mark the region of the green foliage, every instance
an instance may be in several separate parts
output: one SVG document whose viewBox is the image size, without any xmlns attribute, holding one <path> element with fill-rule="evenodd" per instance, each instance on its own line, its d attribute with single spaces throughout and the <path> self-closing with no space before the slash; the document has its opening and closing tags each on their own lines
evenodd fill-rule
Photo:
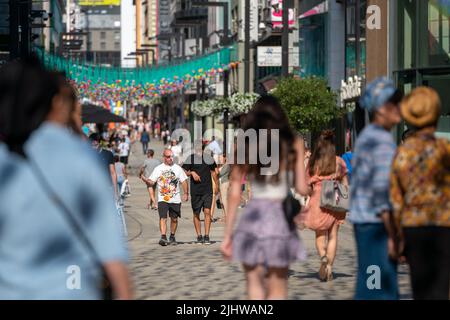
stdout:
<svg viewBox="0 0 450 320">
<path fill-rule="evenodd" d="M 282 106 L 286 112 L 293 128 L 302 133 L 316 133 L 328 127 L 331 121 L 342 116 L 346 111 L 337 107 L 337 93 L 329 90 L 327 87 L 327 83 L 323 78 L 311 77 L 302 79 L 298 79 L 291 77 L 281 79 L 276 88 L 271 93 L 278 98 Z"/>
</svg>

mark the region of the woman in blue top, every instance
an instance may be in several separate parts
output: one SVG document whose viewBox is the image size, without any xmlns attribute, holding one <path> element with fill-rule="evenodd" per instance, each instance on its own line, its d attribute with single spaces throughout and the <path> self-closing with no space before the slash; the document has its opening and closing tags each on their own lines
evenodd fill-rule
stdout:
<svg viewBox="0 0 450 320">
<path fill-rule="evenodd" d="M 358 255 L 358 269 L 355 299 L 389 299 L 387 300 L 398 299 L 396 237 L 392 217 L 392 207 L 389 195 L 391 166 L 396 149 L 390 130 L 401 121 L 399 106 L 402 96 L 400 92 L 396 90 L 392 82 L 384 78 L 380 78 L 369 84 L 361 100 L 362 107 L 368 110 L 372 122 L 361 133 L 356 142 L 353 163 L 353 173 L 351 181 L 351 198 L 349 220 L 353 223 Z"/>
<path fill-rule="evenodd" d="M 102 169 L 100 161 L 88 145 L 67 128 L 76 98 L 68 84 L 61 85 L 54 75 L 43 69 L 37 61 L 25 62 L 15 62 L 5 65 L 0 72 L 0 178 L 3 182 L 0 186 L 0 244 L 0 299 L 101 299 L 103 294 L 99 288 L 104 270 L 110 281 L 114 297 L 120 299 L 128 299 L 132 297 L 130 280 L 126 265 L 128 257 L 126 248 L 120 232 L 114 200 L 106 173 Z M 83 234 L 87 238 L 91 248 L 81 239 Z M 82 230 L 74 230 L 75 223 Z"/>
</svg>

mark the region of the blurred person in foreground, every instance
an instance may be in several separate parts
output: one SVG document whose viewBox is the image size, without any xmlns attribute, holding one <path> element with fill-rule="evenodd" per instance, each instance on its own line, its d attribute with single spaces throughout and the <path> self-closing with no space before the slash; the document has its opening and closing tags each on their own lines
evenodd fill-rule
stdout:
<svg viewBox="0 0 450 320">
<path fill-rule="evenodd" d="M 108 190 L 108 179 L 95 155 L 89 147 L 68 129 L 76 97 L 64 86 L 59 86 L 57 77 L 44 69 L 37 60 L 31 58 L 27 61 L 7 63 L 0 72 L 0 175 L 2 182 L 0 189 L 0 244 L 0 299 L 100 299 L 102 295 L 101 284 L 103 269 L 110 281 L 114 297 L 120 299 L 132 298 L 131 285 L 126 264 L 128 259 L 127 250 L 114 215 L 116 210 L 112 195 Z M 83 235 L 89 241 L 91 248 L 82 239 Z M 81 229 L 76 231 L 75 224 Z"/>
<path fill-rule="evenodd" d="M 385 78 L 379 78 L 368 85 L 360 101 L 361 106 L 368 110 L 371 122 L 361 133 L 356 142 L 353 158 L 353 169 L 351 181 L 350 210 L 349 220 L 353 223 L 358 257 L 358 272 L 357 277 L 355 299 L 361 300 L 395 300 L 399 298 L 397 276 L 397 242 L 392 213 L 392 207 L 389 195 L 389 180 L 392 162 L 396 149 L 396 145 L 390 132 L 401 120 L 399 105 L 403 95 L 396 89 L 391 81 Z M 378 281 L 368 279 L 375 274 Z"/>
<path fill-rule="evenodd" d="M 293 185 L 298 193 L 304 196 L 311 194 L 311 188 L 307 185 L 304 161 L 304 141 L 297 137 L 289 125 L 288 119 L 277 99 L 271 96 L 264 96 L 259 99 L 246 117 L 244 132 L 253 128 L 258 134 L 262 130 L 279 130 L 279 139 L 274 142 L 276 149 L 271 153 L 270 164 L 263 164 L 259 155 L 256 162 L 250 160 L 251 142 L 244 140 L 245 145 L 238 145 L 245 153 L 245 161 L 237 158 L 238 164 L 232 166 L 229 185 L 227 219 L 221 251 L 225 259 L 229 260 L 233 259 L 241 263 L 245 272 L 247 287 L 247 298 L 252 300 L 273 299 L 288 299 L 288 286 L 287 282 L 289 266 L 294 262 L 305 259 L 305 249 L 295 228 L 291 228 L 291 222 L 286 217 L 283 208 L 283 203 L 289 191 L 289 187 Z M 238 226 L 234 229 L 234 224 L 242 192 L 242 179 L 246 174 L 253 187 L 252 198 L 242 214 Z M 259 136 L 255 147 L 259 150 L 267 150 L 270 142 Z M 269 165 L 280 166 L 274 170 Z M 263 167 L 270 171 L 262 172 Z M 234 154 L 239 154 L 237 148 Z"/>
<path fill-rule="evenodd" d="M 425 87 L 419 87 L 411 92 L 401 104 L 401 113 L 406 122 L 414 128 L 409 136 L 399 148 L 393 162 L 393 168 L 391 174 L 391 197 L 394 209 L 394 215 L 402 250 L 404 245 L 404 254 L 409 265 L 412 289 L 414 299 L 441 300 L 449 300 L 450 268 L 450 142 L 446 139 L 437 139 L 435 133 L 440 115 L 441 105 L 439 97 L 435 90 Z"/>
</svg>

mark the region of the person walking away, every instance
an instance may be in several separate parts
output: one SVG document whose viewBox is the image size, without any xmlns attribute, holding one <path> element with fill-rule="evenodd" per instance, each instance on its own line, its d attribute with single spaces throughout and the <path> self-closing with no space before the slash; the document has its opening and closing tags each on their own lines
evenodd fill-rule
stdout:
<svg viewBox="0 0 450 320">
<path fill-rule="evenodd" d="M 200 141 L 194 144 L 194 153 L 189 157 L 186 160 L 182 167 L 185 171 L 187 176 L 191 178 L 190 182 L 191 190 L 191 203 L 193 211 L 193 220 L 195 231 L 197 235 L 197 244 L 211 244 L 210 239 L 211 214 L 211 210 L 213 203 L 213 193 L 218 193 L 218 178 L 215 171 L 216 165 L 213 159 L 208 154 L 203 152 L 204 149 Z M 203 209 L 204 216 L 204 227 L 205 235 L 203 238 L 201 231 L 201 225 L 200 214 Z M 213 179 L 216 183 L 216 187 L 214 190 L 212 183 Z"/>
<path fill-rule="evenodd" d="M 161 137 L 160 132 L 161 126 L 159 121 L 156 121 L 155 126 L 155 139 L 159 139 L 161 142 Z"/>
<path fill-rule="evenodd" d="M 117 180 L 117 174 L 115 168 L 114 161 L 114 157 L 112 152 L 106 149 L 101 147 L 101 139 L 99 133 L 94 133 L 89 136 L 89 138 L 92 147 L 98 154 L 108 175 L 110 176 L 111 181 L 110 185 L 115 198 L 118 199 Z"/>
<path fill-rule="evenodd" d="M 181 145 L 176 139 L 172 139 L 171 142 L 171 143 L 168 147 L 168 149 L 172 150 L 172 151 L 174 155 L 174 160 L 176 164 L 180 164 L 181 163 L 182 149 Z"/>
<path fill-rule="evenodd" d="M 352 179 L 351 178 L 352 170 L 352 158 L 353 156 L 352 151 L 350 147 L 346 147 L 346 152 L 342 155 L 342 159 L 345 161 L 347 169 L 348 180 Z"/>
<path fill-rule="evenodd" d="M 121 162 L 126 166 L 128 163 L 128 159 L 130 148 L 130 146 L 126 143 L 125 138 L 123 138 L 118 146 L 120 161 Z"/>
<path fill-rule="evenodd" d="M 166 126 L 164 126 L 162 132 L 162 137 L 164 146 L 165 145 L 168 143 L 170 136 L 170 132 Z"/>
<path fill-rule="evenodd" d="M 392 207 L 389 195 L 389 185 L 391 165 L 396 149 L 390 130 L 401 121 L 399 105 L 403 95 L 396 89 L 391 81 L 385 78 L 379 78 L 368 85 L 360 101 L 361 106 L 368 110 L 371 122 L 361 133 L 356 142 L 353 158 L 353 170 L 351 184 L 349 220 L 353 223 L 358 257 L 358 271 L 357 275 L 355 299 L 360 300 L 379 299 L 394 300 L 399 298 L 397 278 L 397 257 L 395 229 L 392 218 Z M 369 275 L 367 271 L 370 266 L 379 266 L 381 289 L 371 290 L 367 283 Z"/>
<path fill-rule="evenodd" d="M 220 155 L 222 155 L 222 149 L 219 144 L 216 140 L 215 136 L 213 136 L 212 135 L 211 140 L 207 146 L 208 149 L 211 150 L 214 159 L 217 164 L 218 164 Z"/>
<path fill-rule="evenodd" d="M 307 172 L 308 183 L 312 186 L 313 191 L 304 212 L 305 218 L 304 224 L 308 228 L 315 231 L 316 239 L 315 244 L 321 263 L 319 271 L 319 278 L 323 281 L 330 281 L 333 279 L 332 272 L 333 265 L 336 255 L 338 243 L 338 233 L 340 225 L 344 223 L 346 213 L 332 211 L 321 207 L 321 200 L 322 182 L 328 180 L 334 180 L 348 187 L 346 164 L 342 159 L 336 156 L 336 147 L 334 143 L 334 132 L 330 130 L 326 130 L 321 133 L 313 152 L 308 165 Z"/>
<path fill-rule="evenodd" d="M 143 134 L 142 132 L 140 143 L 141 141 L 144 155 L 147 153 L 148 145 L 150 141 L 150 137 L 148 131 L 146 130 L 144 130 Z"/>
<path fill-rule="evenodd" d="M 223 213 L 223 221 L 226 222 L 227 216 L 228 195 L 229 185 L 229 178 L 231 170 L 231 166 L 227 162 L 227 158 L 226 154 L 223 154 L 219 160 L 219 175 L 218 173 L 219 178 L 219 182 L 220 188 L 219 187 L 220 197 L 220 202 L 222 207 Z"/>
<path fill-rule="evenodd" d="M 146 118 L 144 118 L 144 131 L 148 131 L 146 132 L 149 133 L 151 132 L 151 122 Z"/>
<path fill-rule="evenodd" d="M 154 169 L 161 164 L 160 160 L 154 158 L 154 150 L 151 149 L 147 150 L 147 157 L 144 161 L 143 166 L 141 167 L 139 176 L 147 185 L 147 189 L 149 193 L 150 203 L 149 201 L 148 208 L 151 208 L 155 210 L 157 209 L 157 202 L 155 198 L 156 188 L 156 184 L 151 185 L 151 184 L 146 181 L 146 178 L 150 177 Z"/>
<path fill-rule="evenodd" d="M 128 257 L 125 241 L 121 238 L 118 223 L 114 216 L 115 208 L 113 197 L 109 189 L 110 181 L 96 155 L 85 142 L 68 130 L 76 98 L 67 86 L 59 86 L 55 77 L 41 66 L 37 58 L 31 61 L 23 59 L 2 65 L 0 73 L 0 175 L 2 182 L 0 189 L 0 239 L 2 246 L 0 253 L 0 299 L 27 300 L 31 299 L 46 300 L 102 299 L 102 294 L 99 286 L 103 268 L 110 281 L 114 297 L 118 299 L 131 299 L 133 295 L 127 265 Z M 70 274 L 75 275 L 74 270 L 82 270 L 78 275 L 78 287 L 68 287 L 77 283 L 69 282 Z M 81 239 L 80 231 L 90 241 L 90 249 Z M 76 230 L 69 217 L 79 222 L 80 229 Z"/>
<path fill-rule="evenodd" d="M 435 133 L 441 111 L 441 103 L 438 95 L 435 90 L 427 87 L 420 87 L 413 90 L 401 104 L 401 114 L 408 124 L 414 127 L 415 131 L 404 142 L 399 148 L 393 162 L 393 168 L 391 174 L 391 198 L 393 203 L 395 220 L 399 231 L 400 249 L 403 253 L 409 266 L 413 297 L 417 300 L 449 300 L 450 266 L 450 141 L 436 138 Z"/>
<path fill-rule="evenodd" d="M 121 162 L 119 156 L 115 156 L 114 158 L 115 164 L 115 168 L 117 176 L 117 180 L 119 197 L 119 202 L 123 203 L 122 202 L 123 200 L 122 193 L 122 186 L 125 181 L 127 178 L 127 174 L 125 165 Z"/>
<path fill-rule="evenodd" d="M 140 142 L 141 139 L 141 136 L 144 131 L 145 126 L 142 118 L 140 116 L 139 119 L 137 123 L 137 138 Z"/>
<path fill-rule="evenodd" d="M 178 224 L 178 220 L 181 216 L 181 199 L 180 184 L 183 189 L 183 201 L 188 201 L 189 192 L 186 173 L 185 173 L 182 168 L 173 162 L 173 154 L 171 150 L 165 149 L 163 153 L 164 162 L 155 168 L 149 177 L 146 181 L 151 185 L 156 184 L 158 191 L 158 210 L 160 218 L 160 227 L 161 237 L 159 243 L 162 246 L 167 246 L 168 244 L 175 245 L 177 244 L 175 236 Z M 169 215 L 171 220 L 169 241 L 167 241 L 166 231 L 167 215 Z"/>
<path fill-rule="evenodd" d="M 247 298 L 252 300 L 273 299 L 286 299 L 288 295 L 287 290 L 287 281 L 289 266 L 293 262 L 305 259 L 305 249 L 295 229 L 290 227 L 291 223 L 287 221 L 283 208 L 283 202 L 287 195 L 290 183 L 286 177 L 288 175 L 297 192 L 303 195 L 308 195 L 311 191 L 307 184 L 304 163 L 304 144 L 302 140 L 297 138 L 290 126 L 287 116 L 276 98 L 269 96 L 260 98 L 247 115 L 244 130 L 254 129 L 258 134 L 260 129 L 267 130 L 279 130 L 279 139 L 276 151 L 280 156 L 276 157 L 272 154 L 270 165 L 277 168 L 271 171 L 262 171 L 263 168 L 270 169 L 264 160 L 264 165 L 258 155 L 256 164 L 248 160 L 244 161 L 237 159 L 238 163 L 232 167 L 230 178 L 230 188 L 228 198 L 227 222 L 221 247 L 221 252 L 226 260 L 235 260 L 241 263 L 245 272 L 247 287 Z M 253 191 L 251 200 L 245 209 L 235 230 L 233 231 L 237 211 L 242 191 L 242 179 L 246 173 L 252 184 Z M 243 138 L 245 145 L 237 145 L 237 148 L 245 148 L 245 159 L 249 159 L 250 154 L 260 154 L 254 149 L 249 148 L 254 144 Z M 256 145 L 268 151 L 269 146 Z"/>
</svg>

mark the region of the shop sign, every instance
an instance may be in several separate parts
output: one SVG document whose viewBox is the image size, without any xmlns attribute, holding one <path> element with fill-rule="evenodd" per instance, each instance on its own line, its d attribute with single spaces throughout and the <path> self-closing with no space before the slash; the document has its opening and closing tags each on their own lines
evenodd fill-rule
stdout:
<svg viewBox="0 0 450 320">
<path fill-rule="evenodd" d="M 257 63 L 258 67 L 277 67 L 282 65 L 282 50 L 281 46 L 268 47 L 264 46 L 259 46 L 257 49 Z"/>
<path fill-rule="evenodd" d="M 257 67 L 282 67 L 282 46 L 259 46 L 257 49 Z M 299 52 L 298 48 L 289 48 L 289 54 L 288 52 L 289 60 L 289 67 L 299 67 Z"/>
<path fill-rule="evenodd" d="M 120 0 L 80 0 L 78 3 L 78 5 L 83 6 L 105 6 L 109 5 L 118 6 L 122 3 L 121 2 Z"/>
<path fill-rule="evenodd" d="M 341 82 L 340 98 L 341 102 L 341 107 L 343 107 L 345 102 L 347 101 L 354 100 L 359 97 L 361 96 L 362 78 L 358 76 L 353 76 L 355 77 L 349 77 L 347 82 L 346 83 L 343 79 Z"/>
</svg>

